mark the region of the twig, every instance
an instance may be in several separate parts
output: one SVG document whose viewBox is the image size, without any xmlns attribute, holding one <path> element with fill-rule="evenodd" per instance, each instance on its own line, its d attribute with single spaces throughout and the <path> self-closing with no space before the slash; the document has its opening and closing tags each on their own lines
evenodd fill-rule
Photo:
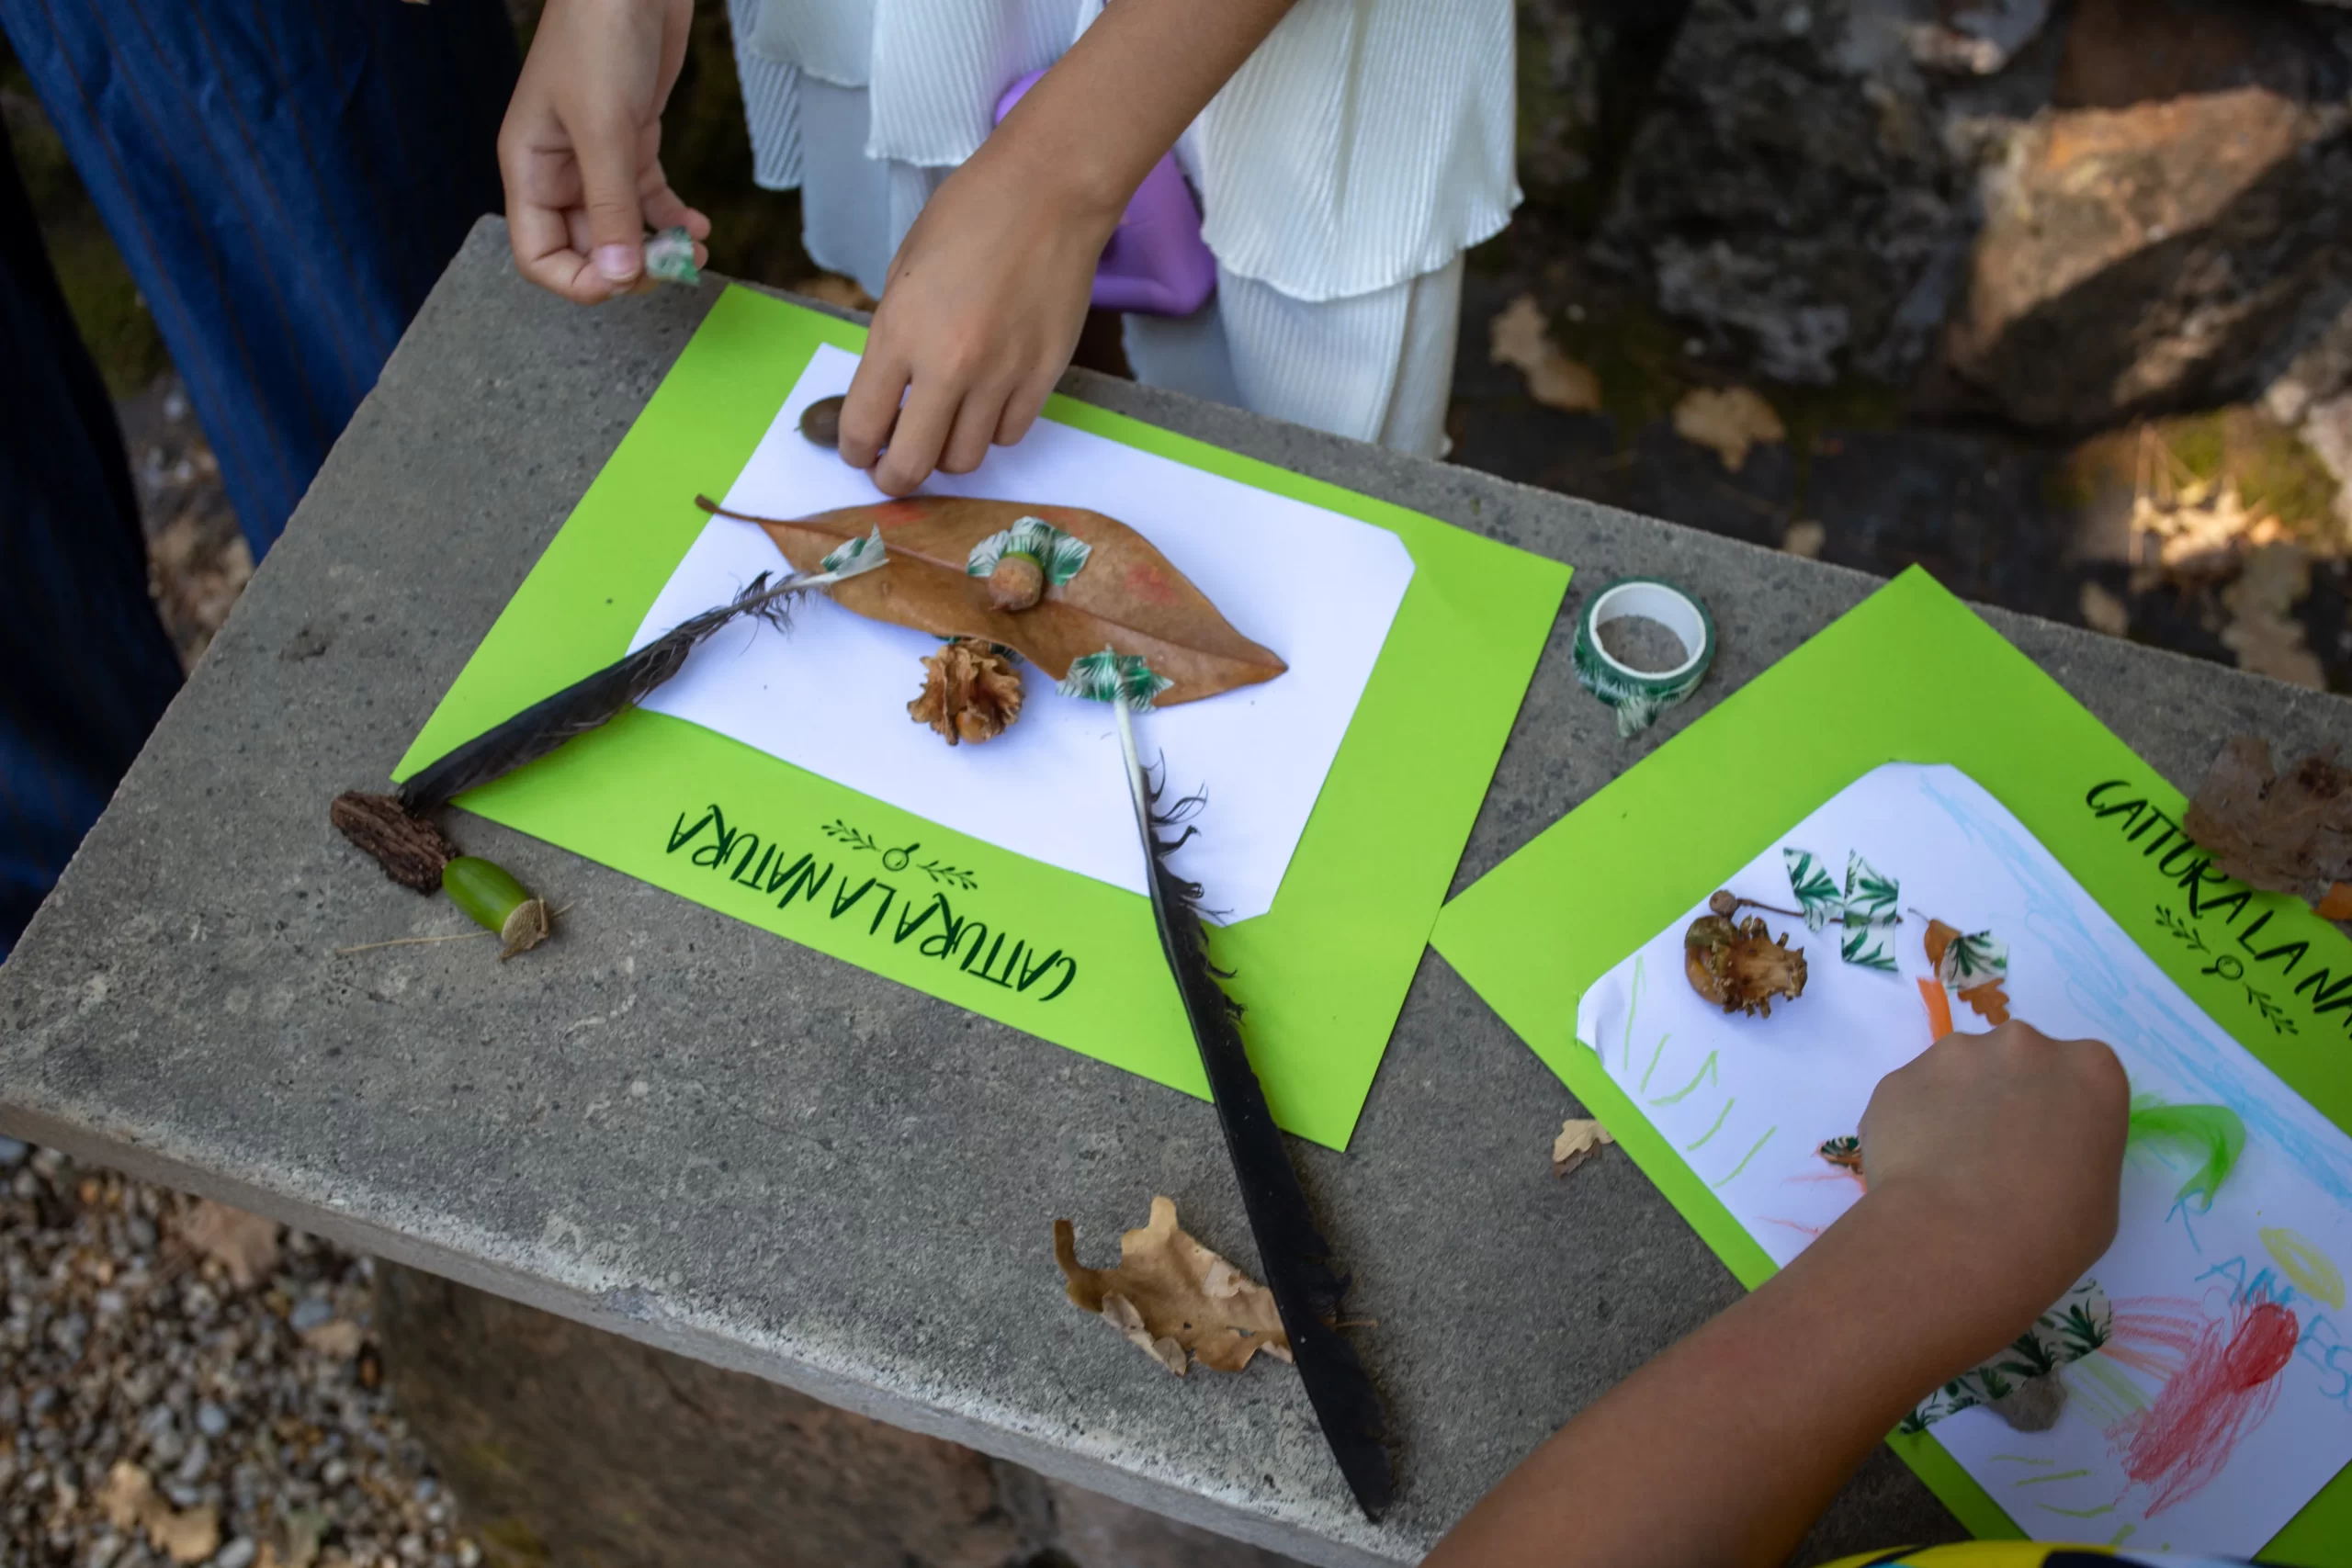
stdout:
<svg viewBox="0 0 2352 1568">
<path fill-rule="evenodd" d="M 1727 915 L 1744 908 L 1750 908 L 1791 919 L 1806 919 L 1806 916 L 1803 910 L 1791 909 L 1733 895 L 1733 906 L 1731 911 L 1720 911 Z M 1850 923 L 1843 914 L 1828 916 L 1825 922 L 1843 925 Z M 1901 917 L 1897 916 L 1892 921 L 1872 923 L 1902 924 Z"/>
<path fill-rule="evenodd" d="M 333 954 L 340 956 L 405 945 L 426 944 L 480 938 L 498 934 L 485 928 L 470 931 L 435 935 L 407 937 L 335 949 Z"/>
<path fill-rule="evenodd" d="M 406 945 L 428 944 L 471 939 L 500 934 L 486 928 L 469 931 L 435 935 L 407 937 L 335 949 L 332 954 L 341 956 Z M 548 918 L 550 922 L 568 914 L 573 907 L 567 906 L 550 910 Z"/>
</svg>

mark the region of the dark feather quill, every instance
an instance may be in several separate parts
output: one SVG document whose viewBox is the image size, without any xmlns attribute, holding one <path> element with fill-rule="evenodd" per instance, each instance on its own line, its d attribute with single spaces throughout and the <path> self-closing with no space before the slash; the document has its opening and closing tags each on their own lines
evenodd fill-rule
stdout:
<svg viewBox="0 0 2352 1568">
<path fill-rule="evenodd" d="M 548 753 L 569 740 L 602 726 L 673 678 L 695 647 L 723 626 L 744 615 L 756 615 L 780 626 L 785 622 L 787 594 L 810 585 L 802 578 L 771 587 L 763 572 L 733 601 L 684 622 L 656 640 L 552 694 L 448 752 L 399 785 L 398 796 L 404 808 L 418 815 L 435 809 L 460 794 L 487 784 Z"/>
<path fill-rule="evenodd" d="M 1268 1287 L 1275 1301 L 1306 1393 L 1342 1474 L 1367 1517 L 1376 1519 L 1390 1503 L 1394 1487 L 1382 1404 L 1352 1347 L 1334 1325 L 1349 1279 L 1338 1271 L 1291 1165 L 1238 1027 L 1240 1010 L 1225 991 L 1210 958 L 1199 908 L 1204 890 L 1175 874 L 1167 858 L 1196 831 L 1182 822 L 1200 804 L 1193 796 L 1163 814 L 1157 809 L 1159 792 L 1146 775 L 1136 750 L 1126 701 L 1114 700 L 1136 816 L 1150 873 L 1150 900 L 1160 942 L 1201 1054 Z M 1183 827 L 1176 837 L 1162 837 L 1159 829 Z"/>
</svg>

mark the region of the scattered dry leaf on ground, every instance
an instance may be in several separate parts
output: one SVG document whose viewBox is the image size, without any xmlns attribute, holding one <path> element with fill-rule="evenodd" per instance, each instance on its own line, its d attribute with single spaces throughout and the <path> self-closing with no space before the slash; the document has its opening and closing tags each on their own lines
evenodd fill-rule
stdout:
<svg viewBox="0 0 2352 1568">
<path fill-rule="evenodd" d="M 212 1556 L 221 1544 L 218 1513 L 209 1503 L 181 1511 L 156 1492 L 146 1469 L 124 1460 L 114 1464 L 101 1485 L 98 1501 L 110 1525 L 120 1534 L 144 1533 L 153 1548 L 180 1564 L 198 1563 Z"/>
<path fill-rule="evenodd" d="M 357 1355 L 364 1341 L 364 1332 L 360 1325 L 347 1319 L 336 1318 L 317 1325 L 303 1333 L 302 1337 L 305 1343 L 322 1354 L 337 1359 L 347 1360 Z"/>
<path fill-rule="evenodd" d="M 1114 1269 L 1087 1269 L 1077 1261 L 1073 1226 L 1066 1219 L 1054 1222 L 1054 1247 L 1071 1302 L 1102 1316 L 1168 1370 L 1180 1375 L 1187 1369 L 1187 1354 L 1216 1371 L 1238 1371 L 1261 1349 L 1289 1361 L 1292 1354 L 1271 1292 L 1179 1228 L 1174 1201 L 1156 1195 L 1147 1226 L 1122 1234 L 1120 1265 Z"/>
<path fill-rule="evenodd" d="M 2085 625 L 2105 635 L 2120 637 L 2126 636 L 2130 628 L 2130 610 L 2124 600 L 2096 581 L 2086 580 L 2080 586 L 2078 600 L 2079 611 Z"/>
<path fill-rule="evenodd" d="M 233 1287 L 245 1290 L 269 1278 L 278 1258 L 277 1227 L 275 1222 L 208 1200 L 198 1200 L 185 1214 L 177 1225 L 182 1240 L 204 1258 L 220 1264 Z"/>
<path fill-rule="evenodd" d="M 1758 394 L 1744 386 L 1721 389 L 1701 389 L 1690 391 L 1676 405 L 1672 416 L 1673 428 L 1681 437 L 1715 452 L 1728 470 L 1736 472 L 1742 468 L 1753 445 L 1786 440 L 1786 428 L 1770 404 Z"/>
<path fill-rule="evenodd" d="M 1601 406 L 1599 379 L 1589 368 L 1566 355 L 1551 338 L 1547 321 L 1532 295 L 1521 294 L 1490 321 L 1490 361 L 1518 367 L 1526 379 L 1531 398 L 1546 406 L 1572 412 L 1595 412 Z"/>
<path fill-rule="evenodd" d="M 869 312 L 875 309 L 876 301 L 851 278 L 824 272 L 786 285 L 789 291 L 841 308 Z"/>
<path fill-rule="evenodd" d="M 1553 1171 L 1555 1177 L 1564 1177 L 1605 1145 L 1614 1143 L 1613 1137 L 1598 1121 L 1589 1119 L 1568 1119 L 1564 1122 L 1552 1148 Z"/>
<path fill-rule="evenodd" d="M 2308 688 L 2324 691 L 2327 685 L 2323 664 L 2305 643 L 2303 624 L 2291 613 L 2311 587 L 2311 557 L 2299 544 L 2281 541 L 2257 545 L 2246 554 L 2237 579 L 2222 591 L 2221 599 L 2229 618 L 2220 633 L 2221 640 L 2235 653 L 2240 668 Z"/>
<path fill-rule="evenodd" d="M 2214 856 L 2221 870 L 2258 888 L 2294 895 L 2311 902 L 2328 919 L 2352 919 L 2352 772 L 2336 763 L 2334 745 L 2302 759 L 2282 773 L 2274 773 L 2269 743 L 2260 736 L 2233 736 L 2215 759 L 2183 818 L 2188 835 Z"/>
</svg>

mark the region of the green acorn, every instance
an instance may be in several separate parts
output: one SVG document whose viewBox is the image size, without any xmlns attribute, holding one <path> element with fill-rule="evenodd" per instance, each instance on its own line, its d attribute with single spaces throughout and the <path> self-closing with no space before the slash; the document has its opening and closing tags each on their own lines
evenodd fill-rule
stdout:
<svg viewBox="0 0 2352 1568">
<path fill-rule="evenodd" d="M 455 904 L 477 923 L 498 934 L 504 944 L 500 956 L 503 961 L 541 944 L 550 933 L 551 915 L 544 900 L 529 894 L 510 873 L 496 863 L 480 857 L 459 856 L 449 861 L 442 874 L 442 887 Z"/>
</svg>

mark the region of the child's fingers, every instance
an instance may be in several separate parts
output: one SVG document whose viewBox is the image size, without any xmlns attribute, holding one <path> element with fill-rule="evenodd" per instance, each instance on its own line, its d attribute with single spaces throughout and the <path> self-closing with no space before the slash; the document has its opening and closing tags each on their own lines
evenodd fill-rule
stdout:
<svg viewBox="0 0 2352 1568">
<path fill-rule="evenodd" d="M 636 131 L 624 118 L 609 114 L 602 114 L 571 128 L 591 246 L 590 256 L 598 274 L 617 287 L 633 283 L 640 274 L 646 221 L 639 199 Z"/>
<path fill-rule="evenodd" d="M 846 395 L 839 422 L 838 453 L 852 468 L 873 469 L 886 444 L 889 442 L 909 379 L 906 365 L 870 343 Z"/>
<path fill-rule="evenodd" d="M 951 432 L 963 398 L 963 389 L 952 383 L 917 379 L 883 451 L 872 472 L 873 483 L 887 494 L 899 496 L 911 493 L 937 467 L 940 454 Z"/>
<path fill-rule="evenodd" d="M 941 471 L 951 474 L 964 474 L 975 471 L 985 458 L 1001 423 L 1005 397 L 1004 389 L 982 388 L 966 395 L 937 465 Z"/>
<path fill-rule="evenodd" d="M 695 241 L 707 240 L 711 231 L 711 222 L 707 216 L 685 203 L 670 186 L 658 163 L 650 165 L 640 186 L 640 203 L 647 226 L 657 231 L 682 226 Z"/>
<path fill-rule="evenodd" d="M 1020 442 L 1032 427 L 1059 378 L 1058 368 L 1047 368 L 1014 389 L 1003 404 L 994 436 L 996 445 L 1012 446 Z"/>
</svg>

